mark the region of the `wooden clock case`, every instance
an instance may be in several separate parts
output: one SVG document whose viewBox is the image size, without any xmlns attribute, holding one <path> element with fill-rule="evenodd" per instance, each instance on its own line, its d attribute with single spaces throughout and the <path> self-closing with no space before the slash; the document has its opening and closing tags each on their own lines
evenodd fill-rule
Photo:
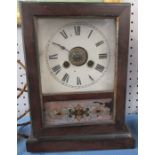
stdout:
<svg viewBox="0 0 155 155">
<path fill-rule="evenodd" d="M 91 3 L 69 3 L 31 2 L 21 2 L 20 5 L 22 17 L 22 23 L 25 54 L 27 69 L 27 74 L 29 90 L 29 96 L 30 106 L 32 125 L 32 135 L 27 142 L 27 150 L 31 152 L 58 151 L 85 150 L 108 149 L 117 149 L 134 148 L 134 140 L 128 130 L 125 124 L 125 105 L 126 85 L 127 73 L 128 51 L 129 38 L 130 18 L 130 4 L 125 3 L 121 4 Z M 35 34 L 34 19 L 38 17 L 78 17 L 90 17 L 116 18 L 119 24 L 118 27 L 118 48 L 117 65 L 116 84 L 114 92 L 87 93 L 52 95 L 43 95 L 41 91 L 40 75 L 39 70 L 39 65 L 38 60 Z M 54 127 L 48 128 L 43 126 L 42 109 L 42 103 L 49 101 L 65 101 L 69 100 L 92 99 L 108 98 L 109 97 L 113 98 L 113 102 L 115 102 L 115 119 L 114 123 L 108 124 L 88 125 L 74 126 Z"/>
</svg>

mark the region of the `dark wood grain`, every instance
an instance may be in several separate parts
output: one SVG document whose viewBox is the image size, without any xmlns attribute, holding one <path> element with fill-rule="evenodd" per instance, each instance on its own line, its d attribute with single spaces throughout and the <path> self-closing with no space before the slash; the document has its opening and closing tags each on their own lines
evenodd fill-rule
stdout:
<svg viewBox="0 0 155 155">
<path fill-rule="evenodd" d="M 37 137 L 38 133 L 39 134 L 42 127 L 42 120 L 41 101 L 42 101 L 41 96 L 40 83 L 40 79 L 38 75 L 40 75 L 39 70 L 36 48 L 35 44 L 36 44 L 35 40 L 33 16 L 28 14 L 29 10 L 28 8 L 28 10 L 24 7 L 21 8 L 22 25 L 24 45 L 25 55 L 26 64 L 27 82 L 28 80 L 29 95 L 30 111 L 32 123 L 33 135 Z M 23 2 L 22 7 L 24 4 Z"/>
<path fill-rule="evenodd" d="M 119 17 L 119 21 L 118 46 L 118 50 L 117 67 L 117 75 L 116 77 L 117 81 L 115 90 L 116 98 L 116 121 L 120 123 L 124 123 L 125 113 L 126 92 L 126 88 L 127 82 L 126 84 L 127 77 L 127 73 L 128 55 L 129 38 L 130 22 L 130 6 L 123 11 Z"/>
<path fill-rule="evenodd" d="M 27 72 L 28 85 L 29 89 L 29 96 L 31 115 L 33 134 L 34 138 L 40 139 L 46 137 L 51 137 L 61 135 L 74 135 L 76 136 L 80 135 L 93 134 L 97 134 L 118 133 L 127 130 L 124 123 L 125 113 L 125 98 L 126 90 L 127 68 L 128 53 L 129 35 L 130 9 L 130 4 L 125 3 L 121 4 L 96 3 L 63 3 L 37 2 L 21 2 L 20 4 L 22 19 L 22 24 L 24 44 L 26 62 Z M 116 86 L 113 92 L 108 93 L 100 92 L 81 94 L 71 94 L 47 95 L 43 95 L 41 90 L 40 73 L 38 58 L 36 41 L 35 34 L 35 30 L 34 19 L 39 17 L 49 17 L 47 18 L 56 17 L 60 17 L 67 18 L 71 17 L 90 18 L 115 18 L 118 22 L 118 50 L 117 65 L 116 81 L 115 79 Z M 116 108 L 114 122 L 110 124 L 101 124 L 75 126 L 63 127 L 54 127 L 48 128 L 44 126 L 42 115 L 42 107 L 44 102 L 51 101 L 69 100 L 80 99 L 109 98 L 107 97 L 111 97 Z M 123 148 L 133 147 L 133 140 L 128 138 L 127 139 L 119 140 L 114 139 L 107 141 L 95 141 L 94 144 L 90 141 L 83 143 L 77 141 L 73 143 L 67 141 L 61 142 L 45 142 L 28 142 L 27 146 L 28 150 L 33 151 L 54 151 L 71 150 L 100 149 Z"/>
<path fill-rule="evenodd" d="M 59 94 L 55 95 L 57 94 L 53 95 L 43 95 L 43 104 L 44 102 L 53 101 L 62 101 L 73 100 L 77 100 L 92 99 L 96 99 L 111 98 L 113 101 L 114 96 L 114 92 L 97 92 L 93 93 L 95 92 L 91 93 L 93 92 L 89 93 L 88 92 L 86 93 L 79 93 L 69 94 L 71 93 L 65 94 L 61 94 L 61 95 Z"/>
<path fill-rule="evenodd" d="M 127 131 L 127 129 L 125 125 L 121 124 L 121 125 L 114 123 L 105 123 L 103 124 L 99 124 L 87 125 L 73 126 L 69 126 L 53 127 L 49 127 L 43 128 L 40 132 L 41 135 L 40 138 L 49 136 L 53 137 L 58 136 L 64 136 L 62 135 L 72 136 L 83 135 L 83 136 L 87 134 L 93 134 L 91 135 L 98 134 L 104 134 L 115 133 L 113 132 L 117 133 Z"/>
<path fill-rule="evenodd" d="M 27 14 L 34 16 L 59 16 L 57 17 L 64 16 L 90 16 L 113 17 L 117 17 L 122 14 L 123 11 L 131 5 L 127 3 L 120 4 L 119 2 L 118 4 L 114 3 L 109 4 L 107 3 L 54 3 L 42 2 L 38 3 L 34 2 L 21 2 L 21 8 L 27 12 Z"/>
<path fill-rule="evenodd" d="M 51 152 L 62 151 L 73 151 L 90 150 L 108 149 L 125 149 L 134 148 L 134 146 L 135 142 L 134 142 L 133 138 L 127 136 L 121 138 L 121 136 L 118 138 L 108 138 L 90 139 L 85 138 L 85 140 L 53 140 L 47 141 L 49 140 L 43 141 L 39 141 L 33 138 L 28 140 L 27 143 L 27 150 L 31 152 L 48 152 L 53 151 Z"/>
</svg>

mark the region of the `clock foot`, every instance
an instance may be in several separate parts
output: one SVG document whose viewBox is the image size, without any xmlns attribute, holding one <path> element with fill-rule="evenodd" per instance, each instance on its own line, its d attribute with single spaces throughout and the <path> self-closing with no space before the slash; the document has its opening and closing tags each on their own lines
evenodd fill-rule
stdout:
<svg viewBox="0 0 155 155">
<path fill-rule="evenodd" d="M 30 138 L 27 142 L 27 151 L 32 152 L 43 152 L 70 151 L 90 150 L 96 150 L 115 149 L 123 149 L 134 148 L 134 140 L 131 135 L 131 134 L 127 132 L 128 133 L 116 133 L 100 135 L 92 135 L 94 136 L 86 135 L 79 137 L 81 138 L 74 136 L 76 137 L 69 137 L 64 139 L 62 138 L 53 140 L 49 139 L 43 140 L 39 140 L 32 138 Z"/>
</svg>

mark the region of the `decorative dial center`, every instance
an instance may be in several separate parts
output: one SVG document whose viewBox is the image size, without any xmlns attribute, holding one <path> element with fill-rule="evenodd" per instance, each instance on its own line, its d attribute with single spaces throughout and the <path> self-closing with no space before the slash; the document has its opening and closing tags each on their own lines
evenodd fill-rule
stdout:
<svg viewBox="0 0 155 155">
<path fill-rule="evenodd" d="M 79 66 L 80 66 L 84 65 L 87 61 L 88 57 L 88 53 L 87 52 L 84 48 L 80 47 L 75 47 L 74 49 L 73 47 L 69 53 L 69 61 L 70 61 L 72 65 Z"/>
</svg>

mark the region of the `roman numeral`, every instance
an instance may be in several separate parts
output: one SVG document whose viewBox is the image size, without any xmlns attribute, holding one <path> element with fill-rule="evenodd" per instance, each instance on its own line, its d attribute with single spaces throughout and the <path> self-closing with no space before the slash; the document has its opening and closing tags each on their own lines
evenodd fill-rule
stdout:
<svg viewBox="0 0 155 155">
<path fill-rule="evenodd" d="M 97 47 L 104 43 L 104 41 L 100 41 L 96 43 L 96 47 Z"/>
<path fill-rule="evenodd" d="M 52 54 L 54 55 L 49 55 L 49 59 L 58 59 L 58 54 Z"/>
<path fill-rule="evenodd" d="M 104 70 L 104 66 L 103 66 L 99 64 L 97 64 L 95 68 L 97 71 L 102 72 Z"/>
<path fill-rule="evenodd" d="M 59 65 L 57 65 L 52 68 L 52 69 L 55 74 L 58 74 L 61 70 L 61 66 Z"/>
<path fill-rule="evenodd" d="M 79 77 L 77 77 L 77 85 L 81 85 L 81 81 Z"/>
<path fill-rule="evenodd" d="M 88 36 L 89 39 L 91 35 L 93 31 L 93 30 L 91 30 Z"/>
<path fill-rule="evenodd" d="M 67 73 L 63 76 L 62 81 L 63 81 L 67 83 L 68 83 L 69 79 L 69 75 Z"/>
<path fill-rule="evenodd" d="M 91 77 L 93 76 L 88 75 L 90 80 L 93 81 L 95 80 Z"/>
<path fill-rule="evenodd" d="M 103 54 L 99 54 L 99 59 L 102 59 L 107 58 L 107 53 L 101 53 Z"/>
<path fill-rule="evenodd" d="M 59 33 L 66 39 L 68 38 L 68 37 L 65 31 L 63 29 L 63 31 Z"/>
<path fill-rule="evenodd" d="M 74 30 L 76 35 L 80 35 L 80 26 L 74 26 Z"/>
</svg>

